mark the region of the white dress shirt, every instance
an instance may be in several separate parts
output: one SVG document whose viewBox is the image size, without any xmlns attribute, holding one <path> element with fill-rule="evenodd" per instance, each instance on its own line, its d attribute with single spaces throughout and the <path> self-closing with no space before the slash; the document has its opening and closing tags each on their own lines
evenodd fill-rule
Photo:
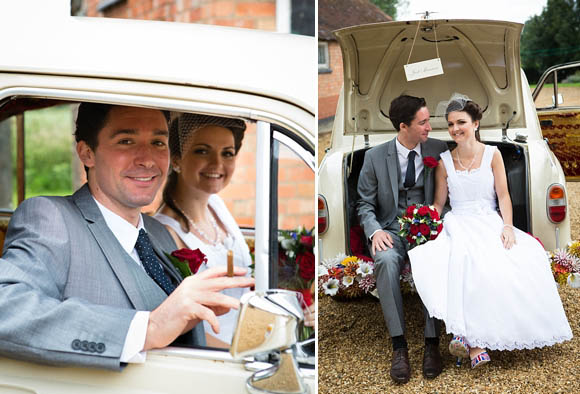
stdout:
<svg viewBox="0 0 580 394">
<path fill-rule="evenodd" d="M 411 150 L 402 145 L 396 137 L 396 147 L 402 175 L 404 179 L 407 169 L 408 163 L 408 155 Z M 417 181 L 424 167 L 422 158 L 421 153 L 421 145 L 417 144 L 412 150 L 417 153 L 414 160 L 415 162 L 415 181 Z"/>
<path fill-rule="evenodd" d="M 137 264 L 142 267 L 141 261 L 135 248 L 140 229 L 144 229 L 143 217 L 139 214 L 139 222 L 137 227 L 136 227 L 97 201 L 93 195 L 93 198 L 100 210 L 104 218 L 107 225 L 124 250 L 128 253 Z M 144 363 L 146 360 L 146 354 L 143 350 L 145 342 L 150 311 L 137 311 L 130 325 L 125 341 L 120 360 L 121 362 L 132 363 Z"/>
</svg>

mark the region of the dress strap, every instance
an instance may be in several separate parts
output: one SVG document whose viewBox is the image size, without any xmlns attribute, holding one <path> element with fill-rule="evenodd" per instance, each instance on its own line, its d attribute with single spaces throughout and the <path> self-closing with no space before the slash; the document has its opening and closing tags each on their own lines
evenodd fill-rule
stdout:
<svg viewBox="0 0 580 394">
<path fill-rule="evenodd" d="M 487 167 L 491 167 L 491 163 L 494 155 L 497 150 L 497 146 L 485 145 L 484 152 L 481 165 L 480 167 L 483 168 Z"/>
<path fill-rule="evenodd" d="M 450 150 L 446 150 L 446 151 L 440 154 L 440 158 L 441 158 L 445 167 L 447 173 L 447 177 L 454 176 L 456 172 L 454 166 L 453 161 Z"/>
</svg>

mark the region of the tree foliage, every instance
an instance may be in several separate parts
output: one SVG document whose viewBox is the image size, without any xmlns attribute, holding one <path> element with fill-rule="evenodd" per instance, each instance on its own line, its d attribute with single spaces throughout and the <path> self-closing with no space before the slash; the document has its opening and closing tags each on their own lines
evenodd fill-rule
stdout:
<svg viewBox="0 0 580 394">
<path fill-rule="evenodd" d="M 370 1 L 374 4 L 384 12 L 393 18 L 393 20 L 396 20 L 397 8 L 400 4 L 400 3 L 404 3 L 404 1 L 398 0 L 372 0 Z"/>
<path fill-rule="evenodd" d="M 530 83 L 535 83 L 539 78 L 544 70 L 553 65 L 572 61 L 580 59 L 580 0 L 548 0 L 541 14 L 533 17 L 526 21 L 521 39 L 521 54 L 522 66 Z"/>
</svg>

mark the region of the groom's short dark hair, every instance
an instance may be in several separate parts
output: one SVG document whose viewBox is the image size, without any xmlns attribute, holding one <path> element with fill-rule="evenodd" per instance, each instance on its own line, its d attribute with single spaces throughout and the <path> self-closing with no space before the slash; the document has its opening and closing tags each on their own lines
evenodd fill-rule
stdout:
<svg viewBox="0 0 580 394">
<path fill-rule="evenodd" d="M 389 112 L 389 117 L 393 125 L 398 132 L 400 129 L 400 123 L 404 123 L 409 126 L 417 113 L 420 109 L 427 106 L 425 99 L 406 95 L 401 95 L 393 100 L 390 105 Z"/>
</svg>

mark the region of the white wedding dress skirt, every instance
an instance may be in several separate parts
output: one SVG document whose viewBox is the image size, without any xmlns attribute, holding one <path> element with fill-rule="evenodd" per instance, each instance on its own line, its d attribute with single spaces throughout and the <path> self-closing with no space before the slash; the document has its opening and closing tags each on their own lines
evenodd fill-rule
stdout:
<svg viewBox="0 0 580 394">
<path fill-rule="evenodd" d="M 430 315 L 444 321 L 447 333 L 464 336 L 469 346 L 500 350 L 527 349 L 555 344 L 572 338 L 572 333 L 560 300 L 547 255 L 540 243 L 530 235 L 514 228 L 516 243 L 509 251 L 504 248 L 500 236 L 503 230 L 503 221 L 497 212 L 493 175 L 491 163 L 496 147 L 486 146 L 480 168 L 467 173 L 455 171 L 449 150 L 441 154 L 448 176 L 449 197 L 452 209 L 445 217 L 442 231 L 436 239 L 414 248 L 409 253 L 413 277 L 418 292 Z"/>
</svg>

